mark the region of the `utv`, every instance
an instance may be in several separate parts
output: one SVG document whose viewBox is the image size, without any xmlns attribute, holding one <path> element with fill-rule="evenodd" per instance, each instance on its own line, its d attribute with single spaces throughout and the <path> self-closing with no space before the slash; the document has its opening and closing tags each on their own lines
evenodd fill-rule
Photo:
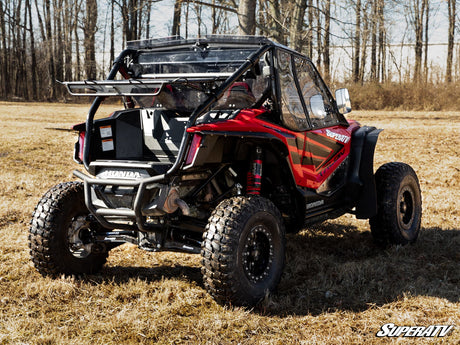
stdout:
<svg viewBox="0 0 460 345">
<path fill-rule="evenodd" d="M 350 213 L 361 219 L 370 219 L 371 233 L 380 245 L 413 243 L 418 237 L 421 218 L 421 194 L 417 176 L 411 167 L 402 163 L 387 163 L 373 173 L 373 155 L 380 130 L 345 119 L 344 114 L 351 111 L 348 90 L 337 90 L 334 98 L 310 59 L 293 50 L 262 37 L 207 36 L 195 39 L 170 38 L 132 41 L 116 60 L 106 80 L 90 80 L 64 83 L 71 95 L 95 96 L 85 123 L 73 127 L 79 132 L 74 159 L 83 165 L 87 172 L 74 171 L 74 175 L 83 181 L 62 183 L 50 189 L 38 203 L 31 222 L 29 240 L 32 260 L 40 274 L 50 276 L 92 274 L 102 268 L 111 249 L 127 241 L 149 251 L 175 251 L 201 254 L 204 286 L 217 302 L 248 306 L 254 305 L 277 286 L 283 270 L 285 251 L 285 232 L 295 232 L 309 225 Z M 105 99 L 114 96 L 123 98 L 124 109 L 102 118 L 95 119 L 96 110 Z"/>
</svg>

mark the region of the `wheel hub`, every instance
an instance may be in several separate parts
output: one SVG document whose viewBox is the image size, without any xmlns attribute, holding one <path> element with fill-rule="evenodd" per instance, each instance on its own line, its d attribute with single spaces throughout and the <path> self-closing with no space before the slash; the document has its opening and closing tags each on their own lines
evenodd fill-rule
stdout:
<svg viewBox="0 0 460 345">
<path fill-rule="evenodd" d="M 400 192 L 399 201 L 398 216 L 398 220 L 400 225 L 404 230 L 408 230 L 411 228 L 414 218 L 415 214 L 414 205 L 414 194 L 412 190 L 408 187 L 406 187 Z"/>
<path fill-rule="evenodd" d="M 243 263 L 244 271 L 247 277 L 251 282 L 256 283 L 262 280 L 268 276 L 273 259 L 274 250 L 273 249 L 273 240 L 271 235 L 264 225 L 258 225 L 251 229 L 251 230 L 247 237 L 245 245 L 243 249 Z"/>
<path fill-rule="evenodd" d="M 68 236 L 69 250 L 74 257 L 81 258 L 85 258 L 91 254 L 93 245 L 91 241 L 91 235 L 90 222 L 86 221 L 86 216 L 78 216 L 73 219 L 69 227 L 68 232 Z"/>
</svg>

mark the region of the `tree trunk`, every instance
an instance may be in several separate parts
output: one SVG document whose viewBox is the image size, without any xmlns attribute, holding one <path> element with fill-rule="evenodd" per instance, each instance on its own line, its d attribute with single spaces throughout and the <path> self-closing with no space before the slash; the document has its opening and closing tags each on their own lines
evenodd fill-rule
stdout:
<svg viewBox="0 0 460 345">
<path fill-rule="evenodd" d="M 377 5 L 377 0 L 373 0 L 372 3 L 371 30 L 371 60 L 370 71 L 371 75 L 370 77 L 371 81 L 376 82 L 377 80 L 377 25 L 378 21 L 377 17 L 378 13 L 377 9 L 378 3 Z"/>
<path fill-rule="evenodd" d="M 425 82 L 429 81 L 428 80 L 428 57 L 429 37 L 429 17 L 430 13 L 429 0 L 424 0 L 425 2 L 425 28 L 424 26 L 425 37 L 424 42 L 425 40 L 424 59 L 424 70 L 423 75 L 424 73 Z"/>
<path fill-rule="evenodd" d="M 6 39 L 7 35 L 6 33 L 5 16 L 5 10 L 3 7 L 3 2 L 0 2 L 0 26 L 2 45 L 2 60 L 1 69 L 2 73 L 1 77 L 2 85 L 2 97 L 7 98 L 9 94 L 9 90 L 10 86 L 9 87 L 8 65 L 9 67 L 8 60 L 8 48 Z"/>
<path fill-rule="evenodd" d="M 84 30 L 85 37 L 84 41 L 85 57 L 85 64 L 86 78 L 90 80 L 96 79 L 96 70 L 95 47 L 95 38 L 97 19 L 97 0 L 86 0 L 86 20 Z"/>
<path fill-rule="evenodd" d="M 361 33 L 361 0 L 357 0 L 356 5 L 356 20 L 355 27 L 354 46 L 353 61 L 352 72 L 353 82 L 356 83 L 359 81 L 360 61 L 360 53 L 361 49 L 360 45 L 361 39 L 360 35 Z"/>
<path fill-rule="evenodd" d="M 80 49 L 80 41 L 78 33 L 78 29 L 77 20 L 75 20 L 73 24 L 73 28 L 75 39 L 75 53 L 76 64 L 75 77 L 77 80 L 81 79 L 81 70 Z M 78 2 L 77 0 L 75 3 L 75 13 L 78 13 L 80 9 L 80 5 L 79 7 Z"/>
<path fill-rule="evenodd" d="M 254 35 L 256 27 L 255 23 L 256 19 L 255 15 L 256 5 L 256 0 L 240 0 L 238 8 L 239 35 Z"/>
<path fill-rule="evenodd" d="M 412 0 L 412 17 L 414 27 L 415 37 L 415 55 L 414 74 L 413 79 L 416 83 L 420 82 L 422 73 L 421 66 L 422 68 L 423 47 L 424 19 L 427 2 L 427 0 Z"/>
<path fill-rule="evenodd" d="M 449 22 L 448 35 L 447 62 L 446 60 L 446 82 L 451 83 L 452 81 L 452 76 L 453 54 L 455 38 L 456 11 L 456 0 L 447 0 L 448 10 L 448 18 Z"/>
<path fill-rule="evenodd" d="M 281 15 L 281 11 L 280 4 L 278 0 L 268 0 L 268 5 L 269 19 L 267 20 L 268 32 L 268 36 L 272 38 L 275 41 L 282 44 L 286 43 L 284 38 L 283 29 L 280 23 Z"/>
<path fill-rule="evenodd" d="M 148 0 L 148 5 L 146 17 L 145 23 L 146 25 L 146 38 L 149 39 L 150 39 L 150 23 L 151 17 L 152 1 L 150 0 Z M 113 0 L 112 2 L 112 9 L 113 7 Z M 112 17 L 113 15 L 113 10 L 112 12 Z M 113 19 L 112 22 L 113 24 Z"/>
<path fill-rule="evenodd" d="M 44 4 L 45 8 L 45 26 L 46 40 L 46 44 L 48 48 L 48 65 L 49 69 L 48 90 L 48 100 L 55 100 L 55 92 L 54 85 L 56 77 L 55 76 L 55 69 L 53 45 L 53 34 L 51 26 L 51 9 L 50 0 L 45 0 Z"/>
<path fill-rule="evenodd" d="M 314 11 L 313 0 L 307 0 L 308 16 L 308 30 L 306 35 L 307 37 L 307 55 L 311 58 L 313 58 L 313 31 L 314 15 Z"/>
<path fill-rule="evenodd" d="M 322 59 L 322 44 L 321 29 L 322 25 L 321 20 L 321 14 L 320 5 L 322 0 L 317 0 L 316 3 L 316 10 L 317 28 L 317 32 L 316 30 L 317 36 L 317 40 L 316 38 L 317 44 L 317 54 L 316 67 L 320 70 L 322 71 L 322 65 L 321 67 Z"/>
<path fill-rule="evenodd" d="M 384 12 L 384 4 L 385 6 L 384 0 L 378 0 L 378 17 L 379 37 L 378 39 L 379 43 L 378 66 L 378 73 L 379 75 L 377 79 L 382 82 L 385 82 L 386 78 L 386 72 L 385 74 L 386 66 L 386 34 Z"/>
<path fill-rule="evenodd" d="M 29 29 L 28 27 L 30 40 L 31 64 L 30 72 L 31 78 L 31 87 L 32 89 L 31 96 L 33 100 L 38 100 L 37 85 L 37 63 L 35 47 L 35 40 L 32 19 L 32 14 L 30 0 L 26 0 L 26 7 L 28 8 L 29 18 Z"/>
<path fill-rule="evenodd" d="M 290 26 L 289 39 L 291 47 L 298 51 L 302 50 L 303 43 L 302 36 L 304 21 L 305 12 L 307 4 L 306 0 L 294 0 L 294 7 L 291 25 Z M 330 4 L 330 0 L 326 1 Z"/>
<path fill-rule="evenodd" d="M 64 40 L 64 80 L 72 80 L 72 39 L 73 17 L 71 7 L 69 0 L 64 0 L 64 35 L 65 39 Z"/>
<path fill-rule="evenodd" d="M 173 21 L 171 36 L 180 36 L 180 24 L 181 12 L 182 0 L 175 0 L 174 6 Z"/>
<path fill-rule="evenodd" d="M 115 58 L 114 55 L 115 55 L 114 40 L 115 35 L 114 22 L 114 0 L 112 0 L 111 3 L 111 22 L 110 41 L 110 65 L 112 66 L 113 63 Z"/>
<path fill-rule="evenodd" d="M 363 84 L 364 80 L 365 70 L 367 58 L 367 50 L 369 35 L 369 18 L 367 10 L 367 6 L 366 5 L 362 12 L 363 16 L 362 20 L 363 20 L 362 32 L 363 32 L 361 43 L 361 51 L 359 71 L 358 76 L 358 80 L 360 84 Z"/>
<path fill-rule="evenodd" d="M 325 11 L 325 27 L 324 40 L 323 53 L 324 67 L 323 69 L 324 77 L 327 83 L 331 82 L 330 81 L 330 33 L 331 11 L 331 0 L 326 0 Z"/>
<path fill-rule="evenodd" d="M 54 21 L 55 29 L 54 33 L 55 51 L 55 76 L 56 80 L 62 81 L 64 73 L 64 49 L 63 45 L 65 41 L 62 30 L 62 22 L 63 0 L 54 1 Z M 58 98 L 62 95 L 61 88 L 56 88 L 56 95 Z"/>
</svg>

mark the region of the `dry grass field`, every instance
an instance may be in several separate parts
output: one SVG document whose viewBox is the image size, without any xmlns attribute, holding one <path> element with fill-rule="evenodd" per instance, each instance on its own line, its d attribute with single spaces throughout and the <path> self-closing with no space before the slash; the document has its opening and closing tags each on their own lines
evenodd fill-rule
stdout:
<svg viewBox="0 0 460 345">
<path fill-rule="evenodd" d="M 359 221 L 348 215 L 289 236 L 285 272 L 276 294 L 267 298 L 256 310 L 218 306 L 204 290 L 200 273 L 199 256 L 170 253 L 147 253 L 131 245 L 124 245 L 113 250 L 102 273 L 79 279 L 63 278 L 54 280 L 40 276 L 35 270 L 29 258 L 27 236 L 30 217 L 35 205 L 48 188 L 60 182 L 74 180 L 71 171 L 80 167 L 71 160 L 75 134 L 50 128 L 66 128 L 85 119 L 87 106 L 77 105 L 0 103 L 0 344 L 260 344 L 426 344 L 460 344 L 460 112 L 354 112 L 349 117 L 383 129 L 377 148 L 375 167 L 387 161 L 403 161 L 411 164 L 418 174 L 421 183 L 423 202 L 422 231 L 417 244 L 381 250 L 373 245 L 367 221 Z M 445 338 L 423 339 L 375 337 L 381 326 L 389 322 L 403 326 L 455 325 L 454 330 Z"/>
</svg>

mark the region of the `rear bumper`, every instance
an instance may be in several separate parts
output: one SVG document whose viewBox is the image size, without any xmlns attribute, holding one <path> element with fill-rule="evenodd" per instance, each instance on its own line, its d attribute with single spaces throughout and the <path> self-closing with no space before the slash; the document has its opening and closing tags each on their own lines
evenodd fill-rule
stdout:
<svg viewBox="0 0 460 345">
<path fill-rule="evenodd" d="M 129 179 L 120 179 L 112 178 L 108 179 L 94 178 L 76 170 L 72 174 L 84 181 L 84 193 L 85 203 L 88 209 L 91 213 L 103 227 L 111 229 L 131 229 L 136 226 L 139 230 L 147 231 L 151 229 L 145 225 L 145 215 L 142 209 L 147 190 L 151 191 L 156 190 L 164 191 L 170 188 L 165 179 L 165 175 L 159 175 L 147 178 L 133 180 Z M 105 186 L 132 187 L 134 194 L 132 208 L 122 207 L 113 208 L 109 207 L 99 207 L 95 205 L 94 196 L 92 186 Z M 117 217 L 127 219 L 124 223 L 110 221 L 107 219 Z"/>
</svg>

